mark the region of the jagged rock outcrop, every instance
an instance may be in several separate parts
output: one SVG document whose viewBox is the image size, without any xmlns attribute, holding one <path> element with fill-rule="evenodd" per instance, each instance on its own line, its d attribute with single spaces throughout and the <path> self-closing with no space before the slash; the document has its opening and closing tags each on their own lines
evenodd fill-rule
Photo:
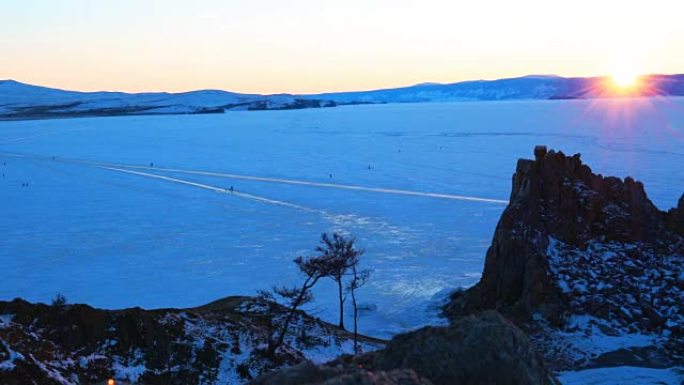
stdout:
<svg viewBox="0 0 684 385">
<path fill-rule="evenodd" d="M 678 207 L 670 209 L 667 215 L 667 221 L 670 228 L 680 234 L 684 234 L 684 193 L 678 201 Z"/>
<path fill-rule="evenodd" d="M 388 343 L 385 349 L 373 352 L 357 357 L 345 357 L 321 366 L 306 364 L 266 374 L 254 381 L 251 385 L 277 385 L 370 384 L 404 385 L 415 384 L 458 385 L 495 384 L 499 385 L 516 384 L 555 384 L 556 380 L 546 369 L 524 333 L 496 312 L 489 311 L 463 318 L 448 327 L 428 327 L 397 336 Z M 344 382 L 350 378 L 363 378 L 362 382 Z"/>
<path fill-rule="evenodd" d="M 584 326 L 591 329 L 600 325 L 602 332 L 618 335 L 622 333 L 651 333 L 666 339 L 672 357 L 677 358 L 682 349 L 681 338 L 684 331 L 684 230 L 682 224 L 684 197 L 680 200 L 678 208 L 665 212 L 658 210 L 647 197 L 643 184 L 629 177 L 622 179 L 595 174 L 581 162 L 579 154 L 570 156 L 537 146 L 534 160 L 519 159 L 513 179 L 510 201 L 497 226 L 492 243 L 487 253 L 482 278 L 477 285 L 463 292 L 455 293 L 444 312 L 452 319 L 484 309 L 497 309 L 521 325 L 551 325 L 557 328 L 577 327 L 579 316 L 592 317 Z"/>
<path fill-rule="evenodd" d="M 227 385 L 242 384 L 265 371 L 283 365 L 293 365 L 308 359 L 326 361 L 349 349 L 351 342 L 350 334 L 299 312 L 284 346 L 275 358 L 266 358 L 262 352 L 268 337 L 268 320 L 261 303 L 250 297 L 230 297 L 199 308 L 147 310 L 137 308 L 113 311 L 97 309 L 84 305 L 51 306 L 18 300 L 0 303 L 0 383 L 4 385 L 16 385 L 32 383 L 68 385 L 104 383 L 108 378 L 117 378 L 120 383 L 169 384 L 208 384 Z M 365 348 L 370 349 L 382 345 L 364 337 Z"/>
</svg>

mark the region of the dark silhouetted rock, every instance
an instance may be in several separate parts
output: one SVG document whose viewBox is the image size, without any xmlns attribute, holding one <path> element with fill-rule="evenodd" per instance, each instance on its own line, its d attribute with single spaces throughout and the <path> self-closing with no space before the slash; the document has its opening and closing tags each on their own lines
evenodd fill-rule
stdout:
<svg viewBox="0 0 684 385">
<path fill-rule="evenodd" d="M 667 216 L 669 225 L 672 230 L 677 232 L 682 235 L 684 235 L 684 193 L 678 201 L 678 207 L 674 208 L 669 211 Z"/>
<path fill-rule="evenodd" d="M 407 368 L 432 381 L 435 385 L 516 384 L 552 384 L 554 381 L 535 352 L 526 335 L 519 329 L 496 312 L 488 311 L 477 315 L 460 319 L 449 327 L 429 327 L 395 337 L 384 350 L 373 353 L 373 367 L 384 370 L 399 368 Z"/>
<path fill-rule="evenodd" d="M 557 383 L 553 376 L 548 372 L 525 334 L 514 325 L 496 312 L 490 311 L 460 319 L 449 327 L 428 327 L 394 337 L 384 349 L 357 357 L 344 357 L 319 367 L 309 363 L 267 374 L 254 381 L 253 385 L 390 384 L 479 385 L 508 385 L 544 385 Z"/>
</svg>

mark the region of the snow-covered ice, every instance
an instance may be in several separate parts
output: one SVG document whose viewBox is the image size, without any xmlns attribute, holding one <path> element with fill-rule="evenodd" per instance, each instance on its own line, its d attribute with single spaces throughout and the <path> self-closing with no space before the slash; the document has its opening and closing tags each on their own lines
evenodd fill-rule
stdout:
<svg viewBox="0 0 684 385">
<path fill-rule="evenodd" d="M 621 366 L 623 367 L 603 368 L 590 369 L 572 372 L 565 372 L 560 374 L 559 379 L 563 385 L 681 385 L 684 380 L 684 368 L 677 368 L 661 369 Z"/>
<path fill-rule="evenodd" d="M 363 332 L 382 337 L 435 320 L 435 303 L 447 289 L 475 284 L 482 270 L 484 256 L 509 193 L 516 159 L 530 156 L 534 145 L 541 144 L 570 153 L 581 152 L 585 161 L 600 173 L 643 180 L 650 198 L 663 210 L 674 205 L 684 189 L 684 98 L 654 98 L 575 101 L 533 101 L 374 105 L 288 111 L 236 112 L 215 115 L 118 117 L 0 122 L 0 235 L 0 298 L 48 302 L 59 291 L 72 302 L 85 302 L 102 308 L 196 306 L 227 295 L 252 294 L 258 289 L 297 281 L 293 257 L 313 250 L 321 231 L 337 230 L 355 235 L 366 252 L 364 266 L 375 270 L 370 283 L 359 292 L 361 302 L 376 310 L 365 312 L 359 326 Z M 328 321 L 335 322 L 334 287 L 326 281 L 318 290 L 318 299 L 308 310 Z"/>
</svg>

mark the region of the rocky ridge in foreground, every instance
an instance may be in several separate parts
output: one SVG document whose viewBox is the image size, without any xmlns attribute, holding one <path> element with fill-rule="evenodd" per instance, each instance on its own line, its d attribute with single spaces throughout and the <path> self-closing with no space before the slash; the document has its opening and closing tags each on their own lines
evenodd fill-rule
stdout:
<svg viewBox="0 0 684 385">
<path fill-rule="evenodd" d="M 214 384 L 227 385 L 242 384 L 265 371 L 285 365 L 293 365 L 306 360 L 321 362 L 330 360 L 344 352 L 351 352 L 353 347 L 352 339 L 349 334 L 300 312 L 297 316 L 285 345 L 280 349 L 276 358 L 267 358 L 263 353 L 267 339 L 268 320 L 260 303 L 249 297 L 230 297 L 199 308 L 146 310 L 138 308 L 112 311 L 97 309 L 84 305 L 50 306 L 22 301 L 0 302 L 0 383 L 4 385 L 38 384 L 43 385 L 86 385 L 103 383 L 111 377 L 122 383 L 153 384 Z M 363 338 L 362 346 L 368 351 L 383 346 L 381 341 Z"/>
<path fill-rule="evenodd" d="M 623 180 L 595 174 L 581 162 L 579 155 L 568 156 L 540 147 L 535 148 L 535 160 L 520 159 L 514 176 L 510 203 L 500 220 L 486 258 L 483 276 L 477 286 L 455 294 L 444 312 L 453 319 L 487 309 L 496 309 L 528 330 L 549 363 L 556 369 L 625 365 L 665 367 L 684 363 L 684 195 L 676 207 L 666 212 L 658 210 L 647 197 L 643 184 L 628 177 Z"/>
</svg>

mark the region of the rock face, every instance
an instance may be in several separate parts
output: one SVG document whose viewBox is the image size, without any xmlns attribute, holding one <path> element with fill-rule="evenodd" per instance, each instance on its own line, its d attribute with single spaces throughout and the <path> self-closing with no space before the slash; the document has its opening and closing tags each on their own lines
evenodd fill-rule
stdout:
<svg viewBox="0 0 684 385">
<path fill-rule="evenodd" d="M 262 311 L 261 304 L 248 297 L 230 297 L 200 308 L 147 310 L 137 308 L 115 311 L 102 310 L 83 305 L 50 306 L 22 301 L 0 302 L 0 383 L 4 385 L 37 384 L 53 385 L 102 384 L 109 378 L 116 378 L 119 383 L 170 384 L 241 384 L 265 371 L 281 365 L 293 365 L 308 359 L 323 361 L 332 359 L 351 345 L 349 335 L 303 314 L 299 314 L 285 346 L 275 360 L 264 358 L 259 349 L 266 341 L 268 321 Z M 367 348 L 372 344 L 364 339 Z"/>
<path fill-rule="evenodd" d="M 668 213 L 667 217 L 670 228 L 679 233 L 682 234 L 684 233 L 684 193 L 680 199 L 679 199 L 677 207 L 670 210 Z"/>
<path fill-rule="evenodd" d="M 471 289 L 454 295 L 444 312 L 453 319 L 484 309 L 497 309 L 521 325 L 536 319 L 538 326 L 549 323 L 558 329 L 576 323 L 578 316 L 592 317 L 592 327 L 600 324 L 604 332 L 651 333 L 665 338 L 675 351 L 680 349 L 684 323 L 684 228 L 684 196 L 680 199 L 678 207 L 666 212 L 659 211 L 647 197 L 642 184 L 629 177 L 622 179 L 594 174 L 589 167 L 582 163 L 579 155 L 569 156 L 539 146 L 535 150 L 535 160 L 519 159 L 513 179 L 510 201 L 497 226 L 493 241 L 487 253 L 481 281 Z"/>
<path fill-rule="evenodd" d="M 254 381 L 252 385 L 274 385 L 371 384 L 404 385 L 414 384 L 459 385 L 494 384 L 501 385 L 526 384 L 533 385 L 556 384 L 556 380 L 547 371 L 535 352 L 531 343 L 523 332 L 496 312 L 490 311 L 460 319 L 449 327 L 428 327 L 394 337 L 384 349 L 357 357 L 345 357 L 322 366 L 307 364 L 267 374 Z M 360 378 L 359 382 L 345 382 L 351 378 Z"/>
</svg>

